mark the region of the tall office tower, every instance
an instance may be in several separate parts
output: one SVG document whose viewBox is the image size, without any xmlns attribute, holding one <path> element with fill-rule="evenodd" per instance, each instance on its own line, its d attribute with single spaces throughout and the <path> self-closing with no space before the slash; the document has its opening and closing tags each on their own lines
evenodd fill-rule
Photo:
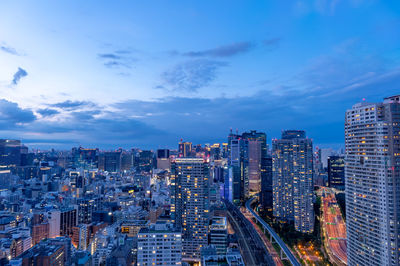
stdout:
<svg viewBox="0 0 400 266">
<path fill-rule="evenodd" d="M 328 160 L 328 181 L 329 187 L 335 188 L 340 190 L 344 190 L 345 188 L 345 161 L 343 156 L 329 156 L 327 162 Z"/>
<path fill-rule="evenodd" d="M 178 158 L 171 164 L 171 216 L 177 228 L 182 228 L 183 236 L 183 259 L 189 261 L 193 260 L 198 261 L 200 258 L 200 248 L 206 245 L 208 241 L 207 237 L 208 233 L 209 209 L 209 164 L 201 158 Z"/>
<path fill-rule="evenodd" d="M 296 230 L 305 233 L 309 233 L 313 232 L 314 222 L 313 195 L 313 153 L 312 140 L 307 138 L 304 131 L 292 130 L 282 131 L 282 139 L 276 139 L 272 141 L 273 151 L 273 215 L 279 219 L 285 221 L 293 221 Z"/>
<path fill-rule="evenodd" d="M 251 194 L 259 193 L 261 190 L 261 178 L 262 170 L 265 169 L 265 165 L 263 165 L 263 158 L 266 158 L 267 154 L 266 135 L 265 133 L 255 131 L 254 129 L 249 132 L 245 132 L 242 134 L 242 138 L 248 141 L 247 151 L 248 159 L 248 167 L 249 165 L 248 174 L 249 184 L 248 193 Z"/>
<path fill-rule="evenodd" d="M 130 152 L 128 152 L 124 151 L 121 156 L 121 169 L 122 171 L 129 170 L 133 167 L 133 154 Z"/>
<path fill-rule="evenodd" d="M 248 186 L 248 170 L 247 141 L 243 139 L 240 135 L 236 135 L 231 132 L 228 138 L 228 178 L 230 185 L 226 186 L 230 191 L 224 193 L 230 195 L 229 199 L 236 204 L 244 201 Z"/>
<path fill-rule="evenodd" d="M 99 150 L 97 149 L 81 148 L 83 147 L 75 148 L 76 147 L 72 148 L 72 159 L 73 163 L 76 168 L 91 169 L 98 168 L 98 158 Z"/>
<path fill-rule="evenodd" d="M 364 102 L 356 104 L 346 112 L 345 125 L 345 166 L 347 229 L 347 248 L 349 265 L 400 265 L 400 259 L 400 145 L 399 141 L 400 127 L 400 95 L 386 98 L 382 103 L 368 103 Z"/>
<path fill-rule="evenodd" d="M 159 169 L 170 170 L 171 163 L 170 158 L 170 150 L 168 149 L 158 149 L 157 152 L 157 168 Z"/>
<path fill-rule="evenodd" d="M 226 254 L 228 242 L 227 241 L 228 234 L 227 229 L 227 222 L 226 217 L 219 217 L 215 216 L 210 220 L 209 235 L 209 243 L 210 245 L 214 245 L 216 249 L 218 255 L 224 255 Z"/>
<path fill-rule="evenodd" d="M 115 152 L 106 152 L 103 154 L 104 160 L 104 171 L 111 172 L 119 172 L 121 168 L 121 156 L 122 152 L 121 151 L 117 151 Z"/>
<path fill-rule="evenodd" d="M 140 172 L 141 171 L 150 172 L 153 168 L 154 164 L 153 166 L 154 155 L 152 151 L 148 150 L 144 150 L 139 152 L 138 164 Z"/>
<path fill-rule="evenodd" d="M 179 142 L 178 153 L 179 151 L 179 157 L 191 157 L 192 155 L 192 143 L 190 142 L 181 142 L 183 141 Z"/>
<path fill-rule="evenodd" d="M 21 160 L 21 144 L 20 140 L 19 140 L 0 139 L 0 170 L 3 169 L 7 169 L 14 168 L 18 166 L 20 166 Z"/>
<path fill-rule="evenodd" d="M 266 214 L 271 215 L 273 211 L 273 183 L 272 178 L 273 174 L 272 167 L 272 157 L 268 154 L 266 158 L 262 158 L 262 162 L 263 168 L 261 174 L 261 190 L 260 195 L 261 211 Z"/>
<path fill-rule="evenodd" d="M 137 266 L 156 265 L 181 265 L 182 251 L 182 232 L 169 224 L 159 222 L 142 229 L 141 228 L 137 236 L 138 241 L 137 262 Z"/>
</svg>

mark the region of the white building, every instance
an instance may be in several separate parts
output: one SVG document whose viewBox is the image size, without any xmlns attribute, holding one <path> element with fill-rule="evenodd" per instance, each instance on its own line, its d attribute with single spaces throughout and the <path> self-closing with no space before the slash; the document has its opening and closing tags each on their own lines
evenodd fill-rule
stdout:
<svg viewBox="0 0 400 266">
<path fill-rule="evenodd" d="M 170 224 L 159 222 L 146 228 L 141 229 L 138 234 L 138 240 L 137 263 L 138 266 L 155 265 L 181 265 L 182 254 L 182 236 L 181 231 L 177 229 Z"/>
<path fill-rule="evenodd" d="M 400 145 L 399 141 L 400 127 L 400 95 L 384 99 L 384 103 L 358 103 L 346 112 L 345 131 L 346 152 L 345 163 L 346 189 L 347 239 L 348 265 L 399 265 L 400 223 Z"/>
</svg>

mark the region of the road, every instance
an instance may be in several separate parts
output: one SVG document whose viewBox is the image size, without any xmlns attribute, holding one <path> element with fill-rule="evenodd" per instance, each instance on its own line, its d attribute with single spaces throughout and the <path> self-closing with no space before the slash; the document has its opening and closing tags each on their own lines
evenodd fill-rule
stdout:
<svg viewBox="0 0 400 266">
<path fill-rule="evenodd" d="M 227 206 L 227 217 L 229 222 L 236 234 L 243 259 L 246 265 L 252 266 L 253 265 L 275 265 L 274 261 L 269 253 L 262 240 L 252 225 L 244 216 L 237 207 L 229 202 L 225 201 L 225 203 Z"/>
<path fill-rule="evenodd" d="M 268 250 L 272 257 L 274 261 L 277 266 L 282 266 L 284 265 L 281 260 L 279 255 L 268 238 L 258 225 L 253 221 L 253 216 L 248 211 L 244 211 L 247 213 L 242 212 L 244 215 L 251 223 L 256 230 L 259 235 L 263 241 Z"/>
<path fill-rule="evenodd" d="M 324 240 L 324 244 L 332 261 L 339 265 L 343 265 L 347 264 L 347 250 L 346 229 L 346 225 L 343 219 L 341 211 L 336 201 L 335 194 L 331 189 L 327 188 L 322 188 L 322 202 L 321 200 L 322 208 L 322 221 L 323 231 L 325 236 Z"/>
<path fill-rule="evenodd" d="M 256 220 L 262 224 L 265 229 L 269 232 L 280 247 L 283 251 L 289 260 L 291 264 L 295 266 L 299 266 L 301 265 L 295 256 L 292 252 L 283 241 L 271 227 L 251 208 L 251 202 L 256 198 L 250 198 L 246 203 L 246 207 L 249 212 L 253 215 Z"/>
</svg>

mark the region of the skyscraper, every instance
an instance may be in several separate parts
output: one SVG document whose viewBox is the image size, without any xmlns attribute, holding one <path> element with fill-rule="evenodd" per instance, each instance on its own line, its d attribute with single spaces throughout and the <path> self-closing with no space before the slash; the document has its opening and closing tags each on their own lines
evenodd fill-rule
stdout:
<svg viewBox="0 0 400 266">
<path fill-rule="evenodd" d="M 171 215 L 176 227 L 182 229 L 183 247 L 182 256 L 184 260 L 195 261 L 199 261 L 200 257 L 200 248 L 207 245 L 208 239 L 209 203 L 209 164 L 201 158 L 178 158 L 171 164 Z"/>
<path fill-rule="evenodd" d="M 22 148 L 20 140 L 0 139 L 0 169 L 7 169 L 14 168 L 20 165 L 21 161 L 21 148 Z"/>
<path fill-rule="evenodd" d="M 314 225 L 313 194 L 313 151 L 311 139 L 306 138 L 305 131 L 293 130 L 282 131 L 282 139 L 276 139 L 272 141 L 273 151 L 273 212 L 274 216 L 283 221 L 293 222 L 296 230 L 305 233 L 312 233 Z"/>
<path fill-rule="evenodd" d="M 229 186 L 225 186 L 230 190 L 224 194 L 229 195 L 228 199 L 229 199 L 236 204 L 239 204 L 242 200 L 243 202 L 246 194 L 247 194 L 248 182 L 248 165 L 247 146 L 246 141 L 239 135 L 231 133 L 228 137 L 228 176 Z"/>
<path fill-rule="evenodd" d="M 181 142 L 183 141 L 179 142 L 179 157 L 190 157 L 192 154 L 192 143 L 190 142 Z"/>
<path fill-rule="evenodd" d="M 343 156 L 329 156 L 327 162 L 328 160 L 328 181 L 329 187 L 335 188 L 337 189 L 344 190 L 345 188 L 345 169 L 344 171 L 345 166 L 344 163 L 345 161 Z"/>
<path fill-rule="evenodd" d="M 345 125 L 345 144 L 346 149 L 345 158 L 346 205 L 347 220 L 348 261 L 349 265 L 399 265 L 400 231 L 400 148 L 399 138 L 400 130 L 400 95 L 383 99 L 383 103 L 368 103 L 364 102 L 356 104 L 346 112 Z"/>
</svg>

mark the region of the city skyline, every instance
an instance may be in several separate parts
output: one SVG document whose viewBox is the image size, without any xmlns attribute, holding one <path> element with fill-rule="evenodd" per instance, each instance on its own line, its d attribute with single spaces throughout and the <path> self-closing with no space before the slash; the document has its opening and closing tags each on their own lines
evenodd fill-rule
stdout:
<svg viewBox="0 0 400 266">
<path fill-rule="evenodd" d="M 231 129 L 242 131 L 255 129 L 268 134 L 268 144 L 271 138 L 279 138 L 282 129 L 305 129 L 315 146 L 343 148 L 344 112 L 356 102 L 380 102 L 383 95 L 395 95 L 400 78 L 399 63 L 399 37 L 397 31 L 400 19 L 399 4 L 392 1 L 384 3 L 376 1 L 301 1 L 248 5 L 242 3 L 222 2 L 183 3 L 176 1 L 151 5 L 121 2 L 116 4 L 72 1 L 63 3 L 16 1 L 0 3 L 0 24 L 8 26 L 0 28 L 0 118 L 1 128 L 0 137 L 21 139 L 28 147 L 67 149 L 76 146 L 107 148 L 175 148 L 180 138 L 195 143 L 208 143 L 223 142 Z"/>
</svg>

